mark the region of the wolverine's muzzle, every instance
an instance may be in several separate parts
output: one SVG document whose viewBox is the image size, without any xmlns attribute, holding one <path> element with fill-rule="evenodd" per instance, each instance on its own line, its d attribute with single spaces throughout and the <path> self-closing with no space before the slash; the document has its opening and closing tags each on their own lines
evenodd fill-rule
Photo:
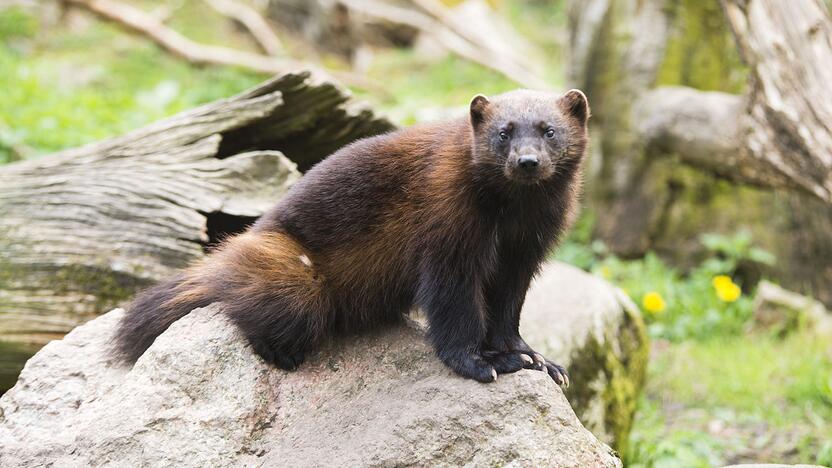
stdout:
<svg viewBox="0 0 832 468">
<path fill-rule="evenodd" d="M 523 184 L 533 184 L 545 179 L 552 175 L 552 163 L 546 155 L 541 155 L 537 152 L 524 152 L 509 158 L 506 164 L 505 173 L 507 177 L 512 181 Z"/>
</svg>

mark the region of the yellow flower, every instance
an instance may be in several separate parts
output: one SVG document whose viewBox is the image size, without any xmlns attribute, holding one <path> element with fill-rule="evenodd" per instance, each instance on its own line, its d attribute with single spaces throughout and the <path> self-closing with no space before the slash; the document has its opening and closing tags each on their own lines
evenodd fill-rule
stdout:
<svg viewBox="0 0 832 468">
<path fill-rule="evenodd" d="M 656 314 L 660 313 L 664 311 L 666 307 L 665 301 L 659 293 L 654 291 L 652 291 L 645 294 L 642 299 L 642 304 L 644 309 L 649 312 Z"/>
<path fill-rule="evenodd" d="M 718 275 L 712 278 L 712 285 L 717 289 L 733 284 L 732 278 L 726 275 Z"/>
<path fill-rule="evenodd" d="M 739 286 L 735 284 L 729 276 L 723 275 L 717 275 L 712 280 L 712 284 L 719 299 L 725 302 L 735 302 L 741 295 L 741 290 Z"/>
<path fill-rule="evenodd" d="M 599 271 L 601 276 L 605 279 L 610 279 L 612 275 L 611 269 L 606 265 L 605 265 L 601 267 Z"/>
</svg>

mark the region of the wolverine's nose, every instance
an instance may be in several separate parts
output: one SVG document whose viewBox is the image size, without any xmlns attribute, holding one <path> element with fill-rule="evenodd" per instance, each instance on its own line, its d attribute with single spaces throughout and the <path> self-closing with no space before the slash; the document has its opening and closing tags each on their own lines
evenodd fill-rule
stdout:
<svg viewBox="0 0 832 468">
<path fill-rule="evenodd" d="M 530 171 L 536 169 L 539 165 L 539 161 L 537 155 L 523 155 L 518 158 L 518 166 L 524 170 Z"/>
</svg>

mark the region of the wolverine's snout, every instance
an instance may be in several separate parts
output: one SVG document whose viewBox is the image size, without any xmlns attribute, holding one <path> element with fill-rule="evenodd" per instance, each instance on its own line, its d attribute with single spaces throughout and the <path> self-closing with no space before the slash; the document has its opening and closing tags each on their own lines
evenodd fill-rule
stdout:
<svg viewBox="0 0 832 468">
<path fill-rule="evenodd" d="M 529 154 L 518 156 L 518 165 L 520 169 L 525 171 L 529 173 L 536 171 L 540 164 L 537 155 Z"/>
<path fill-rule="evenodd" d="M 511 180 L 523 184 L 532 184 L 546 179 L 552 175 L 552 171 L 551 162 L 545 154 L 541 155 L 538 151 L 524 151 L 517 153 L 509 158 L 506 165 L 505 172 L 506 176 Z"/>
</svg>

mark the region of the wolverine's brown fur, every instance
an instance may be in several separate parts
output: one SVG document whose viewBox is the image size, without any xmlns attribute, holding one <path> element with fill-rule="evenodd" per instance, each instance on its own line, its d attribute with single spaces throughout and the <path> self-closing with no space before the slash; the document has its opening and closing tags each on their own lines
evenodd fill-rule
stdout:
<svg viewBox="0 0 832 468">
<path fill-rule="evenodd" d="M 415 303 L 425 309 L 429 322 L 429 337 L 441 359 L 460 374 L 483 381 L 491 380 L 497 372 L 511 372 L 523 367 L 540 367 L 562 382 L 566 371 L 533 352 L 517 333 L 519 314 L 528 284 L 546 254 L 570 222 L 580 183 L 580 166 L 586 148 L 586 98 L 576 90 L 561 96 L 520 90 L 491 100 L 480 96 L 473 100 L 469 117 L 413 127 L 350 144 L 311 169 L 279 203 L 246 232 L 226 241 L 218 250 L 177 277 L 139 296 L 122 323 L 118 348 L 128 360 L 136 360 L 160 332 L 191 309 L 221 300 L 229 317 L 240 326 L 259 355 L 285 368 L 294 368 L 322 336 L 340 331 L 361 329 L 400 319 Z"/>
</svg>

